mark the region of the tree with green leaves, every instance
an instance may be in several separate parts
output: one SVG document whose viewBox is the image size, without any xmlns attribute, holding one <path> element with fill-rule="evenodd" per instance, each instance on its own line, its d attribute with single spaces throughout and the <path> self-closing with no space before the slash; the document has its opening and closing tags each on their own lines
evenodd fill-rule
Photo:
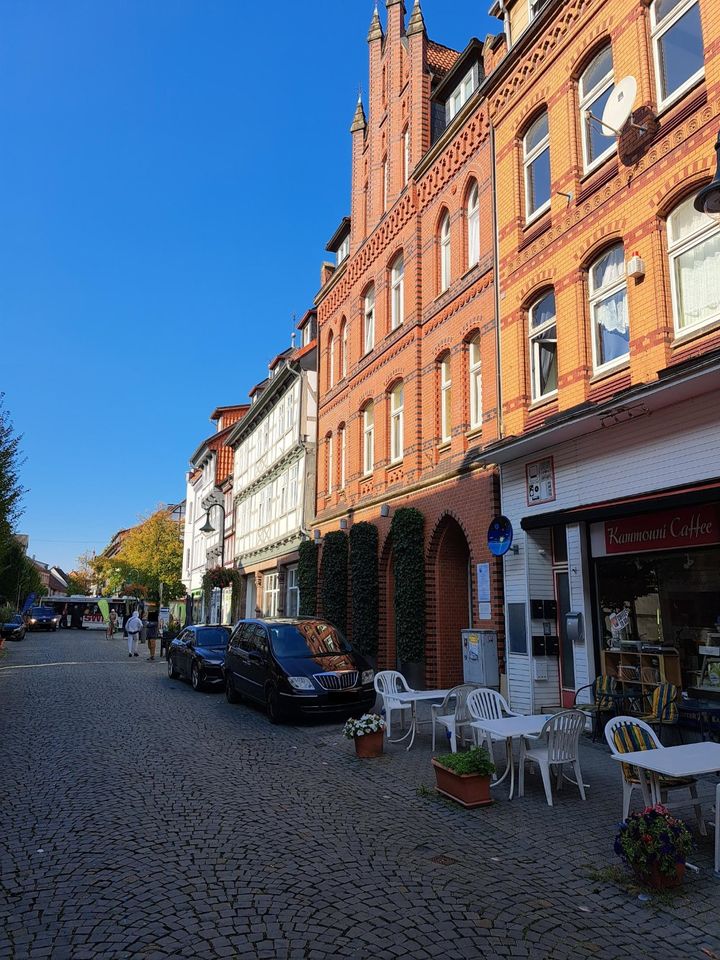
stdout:
<svg viewBox="0 0 720 960">
<path fill-rule="evenodd" d="M 185 595 L 186 589 L 181 579 L 183 542 L 181 525 L 170 516 L 166 508 L 161 507 L 128 531 L 117 554 L 112 557 L 100 556 L 94 560 L 92 566 L 99 582 L 104 583 L 104 592 L 111 594 L 120 593 L 131 584 L 144 587 L 149 599 L 159 599 L 161 583 L 163 601 L 180 598 Z"/>
<path fill-rule="evenodd" d="M 13 424 L 4 403 L 4 394 L 0 393 L 0 569 L 10 561 L 4 555 L 16 541 L 13 532 L 22 513 L 21 504 L 25 491 L 20 482 L 20 467 L 22 463 L 20 448 L 21 437 L 15 433 Z"/>
</svg>

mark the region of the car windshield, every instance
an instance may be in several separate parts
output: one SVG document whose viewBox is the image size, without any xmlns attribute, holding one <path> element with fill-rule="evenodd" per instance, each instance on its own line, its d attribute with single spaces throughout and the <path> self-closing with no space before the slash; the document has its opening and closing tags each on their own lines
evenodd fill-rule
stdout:
<svg viewBox="0 0 720 960">
<path fill-rule="evenodd" d="M 313 657 L 351 652 L 351 646 L 337 629 L 326 621 L 308 620 L 293 624 L 269 624 L 272 646 L 277 657 Z"/>
<path fill-rule="evenodd" d="M 40 616 L 45 617 L 50 616 L 54 616 L 54 609 L 47 607 L 33 607 L 31 610 L 31 616 L 36 617 Z"/>
<path fill-rule="evenodd" d="M 198 646 L 207 647 L 218 647 L 223 648 L 227 646 L 229 634 L 229 628 L 219 627 L 212 627 L 195 631 L 195 639 Z"/>
</svg>

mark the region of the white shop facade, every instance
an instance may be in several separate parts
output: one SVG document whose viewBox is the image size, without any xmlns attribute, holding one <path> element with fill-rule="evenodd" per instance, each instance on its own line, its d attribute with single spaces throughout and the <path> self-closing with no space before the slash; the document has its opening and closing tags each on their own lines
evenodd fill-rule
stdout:
<svg viewBox="0 0 720 960">
<path fill-rule="evenodd" d="M 500 466 L 502 512 L 513 524 L 513 545 L 504 558 L 507 682 L 510 705 L 523 712 L 542 712 L 547 707 L 572 706 L 576 691 L 604 672 L 649 691 L 652 684 L 667 679 L 685 689 L 720 690 L 720 654 L 713 668 L 713 647 L 720 646 L 720 353 L 716 353 L 665 371 L 655 383 L 630 388 L 607 402 L 586 405 L 548 419 L 540 429 L 497 443 L 483 458 Z"/>
</svg>

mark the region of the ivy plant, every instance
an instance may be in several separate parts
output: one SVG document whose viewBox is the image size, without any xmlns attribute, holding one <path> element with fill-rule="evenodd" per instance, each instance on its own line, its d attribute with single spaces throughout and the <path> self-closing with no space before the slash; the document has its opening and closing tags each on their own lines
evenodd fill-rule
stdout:
<svg viewBox="0 0 720 960">
<path fill-rule="evenodd" d="M 359 652 L 368 656 L 375 657 L 378 651 L 379 615 L 378 554 L 378 528 L 373 524 L 365 521 L 352 525 L 349 537 L 350 566 L 351 618 L 352 644 Z"/>
<path fill-rule="evenodd" d="M 318 560 L 318 548 L 314 541 L 307 540 L 300 543 L 299 548 L 298 573 L 299 601 L 299 612 L 301 616 L 317 616 Z"/>
<path fill-rule="evenodd" d="M 323 546 L 320 569 L 321 595 L 323 615 L 335 626 L 345 633 L 347 626 L 348 544 L 348 536 L 342 529 L 325 534 Z"/>
<path fill-rule="evenodd" d="M 405 507 L 398 509 L 393 516 L 390 533 L 392 539 L 394 583 L 395 631 L 398 655 L 401 662 L 418 663 L 424 660 L 425 632 L 425 577 L 424 554 L 424 516 L 418 509 Z"/>
</svg>

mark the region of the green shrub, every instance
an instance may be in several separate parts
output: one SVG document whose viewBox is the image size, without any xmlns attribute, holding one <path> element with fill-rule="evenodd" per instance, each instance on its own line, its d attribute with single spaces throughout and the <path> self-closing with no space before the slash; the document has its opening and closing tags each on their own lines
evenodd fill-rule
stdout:
<svg viewBox="0 0 720 960">
<path fill-rule="evenodd" d="M 436 762 L 458 775 L 477 774 L 484 776 L 490 776 L 495 770 L 495 766 L 487 751 L 480 747 L 474 747 L 466 752 L 452 753 L 436 757 Z"/>
<path fill-rule="evenodd" d="M 298 576 L 299 600 L 299 615 L 312 617 L 317 615 L 318 560 L 318 547 L 312 539 L 300 543 L 299 547 Z"/>
<path fill-rule="evenodd" d="M 424 554 L 424 518 L 422 513 L 414 508 L 401 508 L 396 511 L 391 524 L 390 535 L 392 539 L 394 582 L 395 632 L 400 662 L 418 663 L 424 660 L 425 632 L 425 577 Z"/>
<path fill-rule="evenodd" d="M 325 535 L 322 552 L 320 571 L 321 592 L 323 616 L 344 633 L 347 628 L 348 559 L 348 536 L 343 530 L 336 530 Z"/>
<path fill-rule="evenodd" d="M 361 522 L 352 526 L 349 536 L 350 564 L 351 618 L 353 646 L 361 653 L 375 658 L 378 650 L 379 615 L 378 556 L 378 529 L 373 523 Z"/>
</svg>

